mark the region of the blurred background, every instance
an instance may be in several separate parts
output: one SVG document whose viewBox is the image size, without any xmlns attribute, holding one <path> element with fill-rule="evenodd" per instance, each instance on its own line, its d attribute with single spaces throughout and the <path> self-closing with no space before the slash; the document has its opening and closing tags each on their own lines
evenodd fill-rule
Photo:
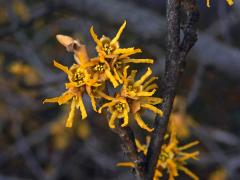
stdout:
<svg viewBox="0 0 240 180">
<path fill-rule="evenodd" d="M 89 118 L 83 122 L 78 114 L 72 129 L 65 128 L 64 123 L 69 111 L 69 105 L 59 107 L 57 104 L 42 104 L 43 98 L 59 96 L 64 90 L 64 84 L 67 79 L 65 74 L 53 67 L 51 60 L 55 59 L 65 65 L 71 65 L 74 61 L 72 55 L 54 39 L 56 34 L 64 34 L 72 36 L 78 39 L 88 47 L 89 54 L 93 57 L 95 53 L 95 45 L 89 34 L 90 25 L 94 25 L 96 31 L 99 35 L 103 34 L 113 37 L 122 23 L 126 18 L 128 24 L 120 40 L 121 47 L 140 47 L 143 51 L 142 58 L 154 58 L 156 63 L 152 67 L 155 75 L 160 76 L 164 71 L 166 36 L 165 1 L 152 0 L 13 0 L 0 0 L 0 162 L 0 180 L 23 180 L 27 179 L 52 180 L 59 179 L 78 180 L 135 179 L 128 169 L 116 167 L 116 163 L 127 160 L 122 153 L 120 138 L 108 128 L 106 120 L 89 110 Z M 183 144 L 197 139 L 201 142 L 195 149 L 201 151 L 200 160 L 189 163 L 189 167 L 202 179 L 216 180 L 239 179 L 240 167 L 240 46 L 240 2 L 236 0 L 234 6 L 229 7 L 224 0 L 212 0 L 212 5 L 210 9 L 206 7 L 204 0 L 199 0 L 199 5 L 201 16 L 199 27 L 199 40 L 188 56 L 188 64 L 183 78 L 180 83 L 174 108 L 171 118 L 179 127 L 178 135 Z M 136 126 L 134 129 L 138 138 L 144 140 L 143 136 L 144 132 Z M 181 173 L 178 179 L 190 179 Z M 89 99 L 84 99 L 87 106 L 91 108 Z M 139 65 L 138 68 L 145 72 L 144 65 Z M 153 116 L 145 115 L 149 119 L 153 119 Z"/>
</svg>

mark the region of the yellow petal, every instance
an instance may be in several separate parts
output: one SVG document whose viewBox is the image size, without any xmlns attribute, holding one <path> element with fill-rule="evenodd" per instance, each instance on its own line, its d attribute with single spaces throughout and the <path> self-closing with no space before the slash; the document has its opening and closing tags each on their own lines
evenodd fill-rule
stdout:
<svg viewBox="0 0 240 180">
<path fill-rule="evenodd" d="M 71 73 L 70 72 L 68 69 L 68 67 L 61 64 L 54 60 L 53 63 L 54 61 L 54 66 L 61 70 L 67 74 Z"/>
<path fill-rule="evenodd" d="M 148 86 L 144 89 L 144 91 L 148 91 L 153 89 L 157 89 L 158 88 L 157 84 L 152 84 Z"/>
<path fill-rule="evenodd" d="M 71 128 L 72 126 L 75 114 L 76 107 L 76 103 L 75 99 L 73 99 L 71 104 L 71 108 L 68 118 L 66 122 L 66 127 Z"/>
<path fill-rule="evenodd" d="M 192 142 L 183 146 L 179 147 L 178 149 L 182 151 L 192 147 L 193 146 L 197 145 L 198 143 L 199 145 L 199 141 L 196 141 Z"/>
<path fill-rule="evenodd" d="M 177 176 L 178 176 L 177 166 L 175 162 L 173 160 L 169 159 L 168 158 L 167 163 L 169 175 L 169 180 L 172 179 L 170 180 L 174 180 L 174 177 Z"/>
<path fill-rule="evenodd" d="M 155 80 L 159 79 L 156 77 L 151 77 L 150 79 L 143 84 L 143 90 L 145 88 Z"/>
<path fill-rule="evenodd" d="M 119 48 L 114 51 L 114 54 L 125 54 L 134 52 L 134 47 L 130 47 L 132 48 Z"/>
<path fill-rule="evenodd" d="M 124 83 L 123 82 L 118 73 L 116 69 L 114 67 L 113 69 L 114 73 L 114 77 L 117 79 L 120 84 Z"/>
<path fill-rule="evenodd" d="M 152 71 L 149 67 L 147 71 L 138 81 L 137 80 L 134 84 L 135 86 L 139 86 L 140 85 L 152 74 Z"/>
<path fill-rule="evenodd" d="M 182 171 L 190 177 L 195 180 L 199 180 L 198 176 L 191 171 L 187 168 L 183 166 L 180 166 L 179 164 L 178 169 Z"/>
<path fill-rule="evenodd" d="M 169 153 L 167 152 L 169 152 L 177 146 L 177 141 L 174 141 L 170 140 L 170 142 L 165 148 L 165 152 Z"/>
<path fill-rule="evenodd" d="M 77 87 L 79 85 L 75 82 L 68 82 L 70 83 L 65 83 L 65 85 L 66 89 L 73 88 L 73 87 Z"/>
<path fill-rule="evenodd" d="M 72 37 L 64 35 L 58 34 L 57 36 L 56 34 L 56 39 L 57 39 L 59 43 L 66 47 L 72 43 L 73 43 L 74 39 Z"/>
<path fill-rule="evenodd" d="M 184 161 L 188 160 L 188 159 L 192 158 L 196 160 L 199 160 L 197 159 L 199 158 L 195 157 L 199 155 L 199 153 L 197 150 L 196 152 L 190 153 L 182 153 L 180 154 L 185 154 L 183 157 L 179 158 L 178 159 L 178 160 L 183 162 Z"/>
<path fill-rule="evenodd" d="M 137 71 L 138 70 L 132 70 L 130 75 L 127 77 L 127 71 L 125 72 L 124 73 L 126 77 L 123 76 L 124 84 L 125 87 L 127 87 L 129 82 L 133 83 L 134 82 Z M 128 67 L 130 66 L 125 66 Z"/>
<path fill-rule="evenodd" d="M 127 126 L 129 121 L 128 113 L 125 109 L 124 111 L 124 123 L 120 125 L 122 126 L 120 127 L 124 127 Z"/>
<path fill-rule="evenodd" d="M 114 98 L 100 91 L 98 91 L 97 94 L 105 99 L 110 101 L 113 100 L 114 100 Z"/>
<path fill-rule="evenodd" d="M 92 27 L 91 25 L 90 32 L 92 37 L 95 42 L 96 42 L 97 46 L 102 47 L 102 44 L 100 40 L 99 40 L 97 35 L 94 31 L 93 25 Z"/>
<path fill-rule="evenodd" d="M 56 101 L 59 105 L 67 103 L 73 96 L 73 94 L 69 93 L 63 93 L 61 96 L 53 98 L 47 99 L 44 100 L 43 103 L 56 103 Z"/>
<path fill-rule="evenodd" d="M 144 144 L 143 146 L 139 141 L 140 140 L 135 139 L 136 147 L 137 145 L 138 152 L 143 152 L 145 156 L 147 153 L 147 148 Z"/>
<path fill-rule="evenodd" d="M 57 103 L 59 101 L 59 97 L 54 97 L 56 98 L 49 98 L 44 100 L 43 103 L 43 104 L 46 103 Z"/>
<path fill-rule="evenodd" d="M 127 77 L 127 71 L 129 67 L 130 66 L 126 66 L 125 68 L 124 66 L 123 75 L 124 79 L 128 78 Z"/>
<path fill-rule="evenodd" d="M 121 59 L 126 58 L 131 55 L 138 53 L 141 53 L 142 52 L 141 49 L 137 48 L 139 49 L 135 49 L 132 51 L 131 52 L 120 55 L 118 59 Z"/>
<path fill-rule="evenodd" d="M 105 73 L 106 75 L 109 79 L 113 85 L 115 89 L 119 84 L 118 83 L 110 71 L 107 69 L 106 71 L 105 69 Z"/>
<path fill-rule="evenodd" d="M 162 98 L 152 97 L 143 97 L 142 96 L 141 101 L 143 104 L 147 104 L 156 105 L 162 103 L 163 99 Z"/>
<path fill-rule="evenodd" d="M 135 94 L 138 96 L 152 96 L 156 91 L 156 89 L 155 89 L 150 92 L 142 91 Z"/>
<path fill-rule="evenodd" d="M 114 106 L 116 103 L 114 102 L 108 102 L 110 103 L 106 103 L 101 106 L 98 111 L 98 113 L 102 113 L 102 109 L 108 107 Z"/>
<path fill-rule="evenodd" d="M 138 113 L 136 113 L 135 115 L 134 113 L 134 118 L 139 126 L 143 129 L 148 130 L 146 131 L 151 132 L 155 129 L 153 128 L 149 128 L 142 119 Z"/>
<path fill-rule="evenodd" d="M 61 96 L 60 96 L 58 101 L 59 105 L 67 103 L 70 99 L 72 99 L 73 96 L 75 96 L 71 93 L 65 93 Z"/>
<path fill-rule="evenodd" d="M 80 109 L 81 113 L 82 119 L 85 119 L 87 117 L 87 113 L 85 107 L 83 103 L 82 96 L 79 96 L 78 99 L 78 105 Z"/>
<path fill-rule="evenodd" d="M 142 104 L 141 107 L 148 109 L 154 112 L 154 113 L 159 114 L 162 118 L 163 114 L 162 110 L 159 109 L 152 105 L 148 104 Z"/>
<path fill-rule="evenodd" d="M 153 64 L 154 60 L 150 59 L 134 59 L 130 58 L 132 59 L 124 59 L 123 62 L 126 63 L 144 63 Z"/>
<path fill-rule="evenodd" d="M 160 178 L 161 176 L 162 178 L 162 174 L 157 168 L 155 171 L 153 180 L 159 180 Z"/>
<path fill-rule="evenodd" d="M 121 35 L 121 34 L 123 31 L 126 25 L 126 19 L 124 22 L 117 33 L 115 37 L 111 40 L 110 44 L 112 44 L 116 43 L 119 39 Z"/>
<path fill-rule="evenodd" d="M 97 112 L 98 112 L 96 107 L 96 103 L 95 99 L 93 95 L 89 95 L 90 97 L 92 106 L 94 111 Z"/>
<path fill-rule="evenodd" d="M 136 165 L 132 162 L 121 162 L 116 164 L 118 165 L 116 166 L 123 167 L 129 167 L 134 168 L 135 166 Z"/>
<path fill-rule="evenodd" d="M 116 117 L 117 119 L 117 113 L 112 113 L 111 117 L 109 121 L 109 127 L 113 129 L 115 128 L 115 122 L 114 124 Z"/>
</svg>

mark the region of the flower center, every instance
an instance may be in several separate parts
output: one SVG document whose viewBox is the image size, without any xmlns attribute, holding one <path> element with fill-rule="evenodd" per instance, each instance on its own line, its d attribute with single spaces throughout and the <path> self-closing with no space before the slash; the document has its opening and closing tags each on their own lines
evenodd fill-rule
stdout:
<svg viewBox="0 0 240 180">
<path fill-rule="evenodd" d="M 77 69 L 73 76 L 73 82 L 75 82 L 79 85 L 80 85 L 84 84 L 85 76 L 85 74 L 84 73 L 79 70 L 81 69 Z"/>
<path fill-rule="evenodd" d="M 105 65 L 102 63 L 101 63 L 97 64 L 97 65 L 93 67 L 93 70 L 98 72 L 103 73 L 105 69 Z"/>
<path fill-rule="evenodd" d="M 127 88 L 128 91 L 132 91 L 136 93 L 138 90 L 137 88 L 132 85 L 128 85 Z"/>
<path fill-rule="evenodd" d="M 159 157 L 160 160 L 164 162 L 170 157 L 168 153 L 164 151 L 162 151 Z"/>
<path fill-rule="evenodd" d="M 112 53 L 114 50 L 114 48 L 109 44 L 111 43 L 104 43 L 103 46 L 103 50 L 107 55 L 112 54 Z"/>
<path fill-rule="evenodd" d="M 115 110 L 116 110 L 120 113 L 122 113 L 126 106 L 124 103 L 119 102 L 119 103 L 114 106 Z"/>
</svg>

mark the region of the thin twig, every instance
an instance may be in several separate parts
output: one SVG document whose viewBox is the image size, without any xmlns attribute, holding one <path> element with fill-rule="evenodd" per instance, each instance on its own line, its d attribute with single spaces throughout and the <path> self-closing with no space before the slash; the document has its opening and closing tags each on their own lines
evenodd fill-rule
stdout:
<svg viewBox="0 0 240 180">
<path fill-rule="evenodd" d="M 138 153 L 136 145 L 135 140 L 134 134 L 131 128 L 129 127 L 122 127 L 118 124 L 117 126 L 113 131 L 118 134 L 121 139 L 123 143 L 123 150 L 124 152 L 128 157 L 130 161 L 135 163 L 136 166 L 135 167 L 136 177 L 140 179 L 144 177 L 144 169 L 142 156 Z"/>
</svg>

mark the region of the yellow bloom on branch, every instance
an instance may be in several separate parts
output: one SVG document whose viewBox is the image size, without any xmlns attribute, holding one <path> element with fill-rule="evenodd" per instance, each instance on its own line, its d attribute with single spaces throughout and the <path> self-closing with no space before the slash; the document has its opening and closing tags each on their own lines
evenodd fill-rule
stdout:
<svg viewBox="0 0 240 180">
<path fill-rule="evenodd" d="M 168 143 L 165 143 L 162 147 L 157 164 L 155 171 L 154 178 L 154 180 L 159 180 L 161 176 L 162 177 L 164 172 L 167 172 L 169 176 L 169 180 L 173 180 L 176 178 L 175 177 L 179 176 L 179 171 L 181 171 L 188 175 L 190 177 L 195 180 L 196 180 L 200 179 L 195 174 L 186 167 L 187 161 L 187 160 L 192 159 L 198 160 L 197 156 L 200 155 L 198 151 L 191 152 L 189 153 L 184 150 L 186 150 L 198 144 L 200 142 L 196 141 L 192 142 L 188 144 L 181 146 L 179 146 L 179 142 L 176 137 L 176 133 L 174 127 L 171 131 L 170 136 L 166 134 L 165 141 Z M 146 145 L 142 145 L 137 139 L 136 141 L 136 145 L 138 149 L 138 151 L 143 153 L 145 155 L 147 154 L 147 150 L 150 140 L 148 136 Z M 136 163 L 132 162 L 122 162 L 117 164 L 117 166 L 128 167 L 130 167 L 134 168 Z"/>
<path fill-rule="evenodd" d="M 58 68 L 64 72 L 68 75 L 69 82 L 67 84 L 66 82 L 66 87 L 67 91 L 62 94 L 61 96 L 44 100 L 44 103 L 57 103 L 60 105 L 65 104 L 71 101 L 71 108 L 68 119 L 67 118 L 66 125 L 68 127 L 72 127 L 72 125 L 76 109 L 80 109 L 81 113 L 82 119 L 85 119 L 87 117 L 87 113 L 82 99 L 83 94 L 86 92 L 86 89 L 90 89 L 93 87 L 97 87 L 100 85 L 93 79 L 91 79 L 91 75 L 88 73 L 87 69 L 83 68 L 79 65 L 75 64 L 69 69 L 69 68 L 55 61 L 54 62 L 54 66 Z M 92 94 L 90 94 L 90 90 L 87 91 L 92 101 L 93 109 L 96 110 L 96 107 L 94 97 L 92 99 Z"/>
<path fill-rule="evenodd" d="M 67 121 L 66 126 L 71 127 L 75 112 L 76 109 L 80 109 L 83 119 L 87 117 L 87 113 L 82 100 L 83 94 L 88 94 L 91 100 L 92 106 L 95 111 L 97 111 L 97 105 L 96 98 L 103 98 L 109 100 L 110 102 L 103 105 L 98 111 L 99 113 L 104 108 L 108 108 L 111 114 L 109 125 L 111 128 L 115 128 L 115 119 L 123 119 L 122 127 L 128 125 L 129 115 L 133 116 L 139 126 L 150 132 L 154 129 L 148 127 L 142 119 L 141 114 L 144 109 L 150 110 L 159 115 L 162 116 L 163 112 L 154 106 L 162 102 L 162 98 L 152 97 L 157 88 L 156 84 L 152 83 L 157 77 L 148 78 L 153 73 L 149 67 L 147 71 L 139 80 L 135 81 L 135 75 L 137 71 L 132 71 L 130 76 L 127 75 L 128 63 L 144 63 L 153 64 L 153 59 L 141 59 L 131 58 L 130 56 L 141 52 L 141 49 L 135 49 L 134 47 L 126 48 L 120 48 L 118 41 L 126 25 L 126 20 L 122 25 L 114 38 L 110 39 L 109 37 L 103 36 L 99 39 L 92 26 L 90 32 L 96 44 L 96 49 L 98 53 L 98 56 L 94 58 L 89 58 L 86 47 L 77 40 L 69 36 L 59 34 L 56 37 L 60 44 L 62 44 L 68 51 L 73 53 L 77 64 L 73 64 L 70 69 L 54 61 L 54 65 L 66 73 L 69 81 L 65 84 L 67 91 L 60 96 L 55 98 L 47 99 L 43 102 L 56 102 L 60 104 L 71 102 L 71 110 Z M 120 84 L 124 84 L 121 90 L 115 97 L 111 97 L 105 93 L 106 84 L 109 80 L 116 89 Z"/>
<path fill-rule="evenodd" d="M 128 65 L 125 69 L 124 67 L 123 78 L 123 86 L 121 91 L 121 95 L 132 99 L 140 99 L 140 97 L 151 97 L 155 93 L 157 88 L 158 88 L 157 84 L 152 84 L 153 81 L 157 79 L 157 77 L 152 77 L 147 81 L 146 81 L 152 73 L 152 71 L 149 67 L 147 70 L 147 71 L 139 80 L 135 81 L 135 77 L 137 72 L 136 70 L 132 70 L 130 75 L 128 77 L 127 74 L 127 70 L 129 67 Z M 162 99 L 158 98 L 160 104 L 161 101 L 161 100 Z"/>
<path fill-rule="evenodd" d="M 110 102 L 105 104 L 99 109 L 100 114 L 102 109 L 107 107 L 111 114 L 110 122 L 109 126 L 111 127 L 109 128 L 115 128 L 114 122 L 116 118 L 126 118 L 124 121 L 124 126 L 129 123 L 128 122 L 129 116 L 128 114 L 130 113 L 141 128 L 146 130 L 150 132 L 153 131 L 153 128 L 149 128 L 141 117 L 141 115 L 140 115 L 144 109 L 150 110 L 157 114 L 161 116 L 163 115 L 163 112 L 159 109 L 154 106 L 154 105 L 159 104 L 163 101 L 161 100 L 163 99 L 155 97 L 151 97 L 155 92 L 157 87 L 156 84 L 151 84 L 151 83 L 155 78 L 151 78 L 147 81 L 145 82 L 146 79 L 150 76 L 152 72 L 151 71 L 149 67 L 148 70 L 138 81 L 134 81 L 134 76 L 135 78 L 136 71 L 132 71 L 131 75 L 127 77 L 127 71 L 128 67 L 126 67 L 123 73 L 125 78 L 124 79 L 124 83 L 120 94 L 119 94 L 114 98 L 102 93 L 99 95 L 112 102 Z M 124 99 L 124 106 L 120 107 L 125 108 L 127 109 L 123 111 L 118 111 L 115 107 L 117 103 L 118 105 L 120 98 L 123 102 Z"/>
<path fill-rule="evenodd" d="M 127 75 L 127 71 L 128 67 L 127 66 L 124 70 L 123 75 L 123 86 L 121 90 L 121 96 L 126 97 L 128 100 L 130 105 L 131 113 L 132 113 L 134 118 L 140 127 L 150 132 L 154 129 L 150 128 L 145 124 L 140 115 L 143 109 L 151 110 L 153 112 L 161 116 L 163 115 L 163 112 L 159 109 L 154 106 L 161 103 L 162 103 L 162 98 L 152 97 L 156 91 L 157 87 L 157 85 L 152 83 L 155 79 L 158 79 L 156 77 L 152 77 L 148 80 L 147 80 L 152 73 L 152 71 L 149 67 L 147 71 L 139 80 L 135 81 L 135 76 L 137 72 L 136 70 L 132 70 L 130 75 L 128 77 Z"/>
<path fill-rule="evenodd" d="M 101 83 L 107 81 L 105 80 L 110 80 L 115 89 L 119 84 L 117 80 L 112 73 L 111 70 L 109 63 L 107 62 L 103 56 L 99 56 L 101 57 L 96 57 L 91 59 L 89 62 L 89 66 L 91 66 L 91 71 L 95 79 L 98 79 L 98 83 L 99 82 Z"/>
<path fill-rule="evenodd" d="M 141 49 L 135 49 L 135 50 L 129 53 L 124 54 L 117 56 L 111 61 L 110 60 L 110 65 L 113 71 L 114 75 L 119 82 L 122 83 L 123 83 L 123 72 L 125 67 L 130 63 L 136 63 L 134 64 L 142 63 L 153 64 L 154 61 L 152 59 L 148 59 L 130 58 L 131 55 L 134 54 L 142 52 Z"/>
<path fill-rule="evenodd" d="M 128 48 L 120 48 L 119 43 L 118 41 L 126 25 L 126 21 L 124 21 L 123 25 L 122 25 L 114 38 L 112 39 L 103 35 L 102 38 L 99 39 L 97 35 L 94 31 L 93 26 L 91 27 L 90 32 L 93 38 L 97 45 L 96 48 L 99 57 L 101 62 L 103 63 L 107 63 L 111 69 L 111 73 L 107 73 L 111 76 L 110 80 L 113 84 L 115 88 L 119 84 L 116 82 L 114 82 L 115 80 L 122 84 L 122 78 L 123 74 L 122 73 L 125 66 L 130 63 L 147 63 L 152 64 L 154 60 L 150 59 L 140 59 L 130 58 L 131 55 L 142 52 L 141 49 L 135 49 L 134 47 Z"/>
<path fill-rule="evenodd" d="M 153 129 L 148 127 L 144 121 L 142 119 L 139 113 L 138 112 L 134 113 L 132 111 L 132 104 L 129 103 L 125 97 L 120 97 L 122 96 L 118 95 L 114 98 L 107 95 L 101 92 L 101 96 L 106 99 L 110 101 L 111 102 L 106 103 L 100 107 L 99 112 L 100 113 L 101 113 L 103 108 L 108 108 L 108 110 L 111 114 L 111 117 L 109 121 L 109 127 L 111 128 L 115 128 L 115 120 L 118 119 L 123 119 L 124 121 L 124 122 L 121 126 L 123 127 L 127 125 L 128 125 L 129 119 L 129 115 L 131 114 L 134 118 L 139 126 L 144 129 L 150 132 L 154 130 Z M 146 106 L 143 106 L 139 108 L 138 111 L 143 110 L 143 108 L 147 109 L 151 109 L 150 108 Z M 157 107 L 156 109 L 158 110 Z"/>
<path fill-rule="evenodd" d="M 123 119 L 123 124 L 120 125 L 123 127 L 127 125 L 128 125 L 129 120 L 129 116 L 130 108 L 128 103 L 126 99 L 126 98 L 118 96 L 117 96 L 114 98 L 104 94 L 105 93 L 101 93 L 102 96 L 106 99 L 112 101 L 107 103 L 106 103 L 100 107 L 99 112 L 100 113 L 101 113 L 103 108 L 108 108 L 109 112 L 110 110 L 111 116 L 109 122 L 109 127 L 111 128 L 115 128 L 115 121 L 118 117 L 118 119 Z"/>
<path fill-rule="evenodd" d="M 117 33 L 115 37 L 111 39 L 108 37 L 103 35 L 99 40 L 98 36 L 94 31 L 93 25 L 90 29 L 90 32 L 93 39 L 96 43 L 97 44 L 96 49 L 98 53 L 102 55 L 106 58 L 111 58 L 111 59 L 119 55 L 128 54 L 133 54 L 138 53 L 134 47 L 128 48 L 120 48 L 119 43 L 118 41 L 123 31 L 126 26 L 126 21 L 124 21 L 124 22 Z"/>
<path fill-rule="evenodd" d="M 174 100 L 172 114 L 171 112 L 169 123 L 169 127 L 170 129 L 173 123 L 176 128 L 177 137 L 181 139 L 183 139 L 189 137 L 191 133 L 191 128 L 196 128 L 198 125 L 194 120 L 188 113 L 187 115 L 187 109 L 186 98 L 181 96 L 176 96 Z"/>
</svg>

